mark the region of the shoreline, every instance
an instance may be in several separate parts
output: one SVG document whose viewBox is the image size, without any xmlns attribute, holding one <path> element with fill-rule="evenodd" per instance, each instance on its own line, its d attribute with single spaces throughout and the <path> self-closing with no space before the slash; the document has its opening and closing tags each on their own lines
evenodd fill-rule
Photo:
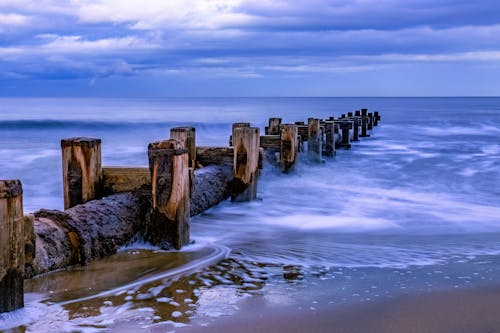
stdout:
<svg viewBox="0 0 500 333">
<path fill-rule="evenodd" d="M 243 333 L 258 332 L 262 333 L 281 332 L 308 332 L 397 333 L 438 332 L 469 333 L 474 332 L 489 333 L 500 332 L 500 283 L 492 287 L 474 287 L 476 288 L 432 292 L 398 296 L 394 298 L 347 305 L 319 305 L 314 309 L 280 308 L 262 307 L 260 302 L 255 299 L 245 302 L 237 313 L 231 316 L 217 318 L 208 325 L 204 325 L 194 322 L 192 326 L 179 329 L 180 333 L 203 332 L 238 332 Z"/>
</svg>

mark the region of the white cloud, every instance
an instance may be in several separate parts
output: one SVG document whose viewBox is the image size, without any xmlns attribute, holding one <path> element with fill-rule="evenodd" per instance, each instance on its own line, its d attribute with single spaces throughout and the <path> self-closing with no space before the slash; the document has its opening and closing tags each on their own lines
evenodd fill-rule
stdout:
<svg viewBox="0 0 500 333">
<path fill-rule="evenodd" d="M 480 51 L 470 52 L 452 53 L 430 54 L 407 54 L 395 53 L 366 56 L 356 55 L 344 57 L 342 58 L 353 61 L 390 62 L 443 62 L 482 61 L 488 61 L 495 62 L 500 61 L 500 50 L 494 51 Z"/>
<path fill-rule="evenodd" d="M 0 13 L 0 26 L 4 25 L 5 26 L 20 26 L 28 24 L 30 19 L 28 16 L 13 13 L 3 14 L 5 13 Z"/>
<path fill-rule="evenodd" d="M 53 40 L 39 47 L 44 52 L 50 52 L 62 54 L 67 53 L 91 53 L 95 54 L 97 52 L 124 52 L 140 50 L 148 50 L 160 48 L 160 46 L 140 38 L 134 36 L 130 36 L 119 38 L 108 38 L 93 40 L 89 40 L 79 36 L 55 36 Z M 51 35 L 40 35 L 45 38 L 52 37 Z"/>
</svg>

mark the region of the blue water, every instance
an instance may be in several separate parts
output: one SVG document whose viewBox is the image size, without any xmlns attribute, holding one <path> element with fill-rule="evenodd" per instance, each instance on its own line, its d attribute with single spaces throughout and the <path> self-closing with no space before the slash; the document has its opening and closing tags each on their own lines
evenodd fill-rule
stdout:
<svg viewBox="0 0 500 333">
<path fill-rule="evenodd" d="M 158 99 L 150 100 L 120 99 L 0 99 L 0 178 L 19 178 L 23 182 L 25 211 L 34 211 L 40 208 L 63 208 L 59 139 L 77 136 L 99 137 L 103 140 L 103 165 L 147 165 L 146 147 L 149 142 L 167 138 L 171 127 L 182 125 L 196 126 L 198 145 L 226 146 L 233 122 L 247 121 L 263 129 L 269 117 L 282 117 L 285 122 L 306 121 L 308 117 L 328 118 L 363 107 L 381 112 L 382 121 L 369 138 L 364 139 L 348 151 L 338 151 L 336 157 L 317 165 L 303 159 L 291 174 L 282 174 L 270 165 L 265 166 L 259 181 L 258 200 L 250 203 L 224 203 L 192 219 L 193 239 L 225 246 L 232 251 L 229 258 L 247 271 L 264 275 L 259 291 L 269 298 L 291 294 L 297 299 L 310 301 L 321 293 L 317 286 L 335 287 L 328 295 L 337 300 L 356 298 L 375 285 L 377 292 L 364 293 L 375 299 L 375 295 L 391 295 L 410 290 L 416 291 L 478 286 L 496 282 L 500 273 L 500 107 L 499 98 L 225 98 L 221 99 Z M 238 299 L 242 292 L 236 282 L 225 282 L 200 288 L 197 303 L 199 317 L 204 304 L 230 312 L 221 302 L 217 303 L 211 297 Z M 291 291 L 283 276 L 287 269 L 300 271 Z M 213 274 L 210 269 L 191 279 L 205 279 L 203 274 Z"/>
</svg>

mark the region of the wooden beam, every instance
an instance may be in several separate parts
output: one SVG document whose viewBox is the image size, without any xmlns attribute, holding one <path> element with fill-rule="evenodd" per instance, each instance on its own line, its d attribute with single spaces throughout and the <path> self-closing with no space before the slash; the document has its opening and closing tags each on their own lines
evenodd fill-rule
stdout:
<svg viewBox="0 0 500 333">
<path fill-rule="evenodd" d="M 280 150 L 281 146 L 281 139 L 279 134 L 277 135 L 268 135 L 260 136 L 260 147 L 267 149 L 271 149 Z"/>
<path fill-rule="evenodd" d="M 102 167 L 103 177 L 103 194 L 108 195 L 136 190 L 142 186 L 151 184 L 151 174 L 148 167 L 126 167 L 115 166 L 111 167 Z"/>
</svg>

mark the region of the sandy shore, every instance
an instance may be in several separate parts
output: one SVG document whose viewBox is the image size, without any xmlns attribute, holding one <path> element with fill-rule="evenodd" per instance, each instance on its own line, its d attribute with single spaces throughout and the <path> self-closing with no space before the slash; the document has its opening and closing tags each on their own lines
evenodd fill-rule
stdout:
<svg viewBox="0 0 500 333">
<path fill-rule="evenodd" d="M 399 297 L 394 299 L 355 305 L 341 306 L 326 305 L 317 307 L 315 311 L 306 310 L 272 309 L 260 306 L 258 302 L 253 301 L 244 305 L 244 310 L 233 316 L 220 318 L 207 326 L 193 326 L 180 329 L 181 333 L 198 332 L 237 332 L 241 333 L 250 332 L 272 333 L 281 332 L 309 332 L 390 333 L 437 332 L 470 333 L 491 333 L 500 332 L 500 287 L 441 292 Z"/>
</svg>

